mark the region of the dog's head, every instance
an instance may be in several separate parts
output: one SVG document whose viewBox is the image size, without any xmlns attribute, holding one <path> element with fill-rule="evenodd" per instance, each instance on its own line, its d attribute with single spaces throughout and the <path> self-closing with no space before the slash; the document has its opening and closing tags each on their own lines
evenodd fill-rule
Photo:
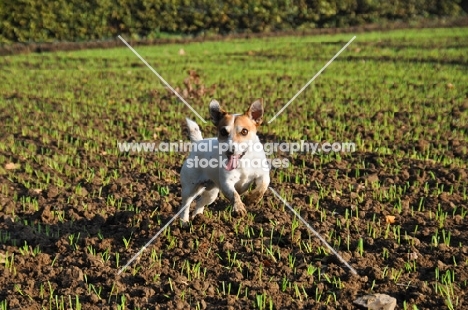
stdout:
<svg viewBox="0 0 468 310">
<path fill-rule="evenodd" d="M 228 170 L 232 170 L 237 168 L 239 164 L 239 159 L 243 157 L 250 147 L 252 147 L 252 142 L 256 142 L 257 138 L 257 128 L 262 122 L 264 112 L 262 99 L 258 99 L 251 104 L 244 114 L 231 114 L 223 110 L 216 100 L 212 100 L 209 107 L 211 119 L 213 123 L 217 128 L 218 140 L 220 144 L 220 150 L 227 156 L 228 160 L 226 168 Z"/>
</svg>

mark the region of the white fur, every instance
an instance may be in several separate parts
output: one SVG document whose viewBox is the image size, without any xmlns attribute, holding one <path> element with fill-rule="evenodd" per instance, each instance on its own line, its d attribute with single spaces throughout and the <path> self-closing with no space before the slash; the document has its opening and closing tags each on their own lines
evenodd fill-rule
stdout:
<svg viewBox="0 0 468 310">
<path fill-rule="evenodd" d="M 193 121 L 187 118 L 186 117 L 186 121 L 189 129 L 189 139 L 193 142 L 199 141 L 203 139 L 201 132 L 198 125 Z"/>
</svg>

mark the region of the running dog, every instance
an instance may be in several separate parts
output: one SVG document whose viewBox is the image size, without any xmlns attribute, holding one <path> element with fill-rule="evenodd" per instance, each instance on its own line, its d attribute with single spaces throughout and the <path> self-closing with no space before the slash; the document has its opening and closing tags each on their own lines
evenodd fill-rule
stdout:
<svg viewBox="0 0 468 310">
<path fill-rule="evenodd" d="M 231 114 L 223 110 L 216 100 L 212 100 L 209 106 L 211 120 L 217 129 L 217 137 L 204 139 L 198 125 L 193 121 L 186 119 L 189 131 L 189 135 L 192 145 L 191 153 L 184 163 L 181 170 L 182 202 L 181 208 L 187 206 L 181 215 L 182 222 L 189 222 L 190 204 L 196 199 L 196 207 L 193 217 L 204 212 L 204 207 L 214 202 L 218 195 L 219 191 L 230 201 L 236 214 L 246 215 L 245 205 L 241 200 L 241 195 L 248 191 L 252 184 L 256 186 L 246 195 L 244 200 L 246 204 L 254 204 L 260 201 L 267 189 L 270 182 L 269 167 L 263 147 L 257 135 L 257 128 L 262 122 L 264 112 L 263 103 L 261 99 L 252 103 L 244 114 Z"/>
</svg>

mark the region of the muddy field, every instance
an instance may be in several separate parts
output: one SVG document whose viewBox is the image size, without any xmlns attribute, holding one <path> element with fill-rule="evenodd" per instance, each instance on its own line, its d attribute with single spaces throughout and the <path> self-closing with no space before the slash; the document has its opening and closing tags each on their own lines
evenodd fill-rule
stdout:
<svg viewBox="0 0 468 310">
<path fill-rule="evenodd" d="M 56 54 L 7 57 L 0 60 L 5 70 L 0 76 L 9 80 L 1 88 L 0 107 L 1 111 L 0 184 L 0 309 L 356 309 L 353 300 L 368 293 L 383 293 L 396 297 L 399 309 L 468 309 L 468 168 L 468 103 L 464 72 L 468 65 L 464 35 L 455 33 L 448 51 L 423 56 L 420 50 L 437 51 L 447 45 L 445 32 L 431 39 L 430 29 L 418 43 L 368 34 L 334 65 L 344 65 L 350 77 L 328 81 L 326 75 L 279 119 L 259 128 L 262 142 L 277 142 L 301 139 L 309 141 L 357 141 L 356 152 L 333 154 L 278 153 L 274 156 L 290 160 L 290 168 L 271 170 L 272 185 L 359 273 L 356 277 L 313 236 L 269 190 L 259 205 L 248 207 L 247 217 L 235 217 L 228 202 L 220 198 L 186 228 L 175 222 L 122 274 L 117 273 L 175 213 L 181 204 L 179 174 L 186 153 L 154 153 L 118 152 L 117 141 L 185 141 L 181 123 L 192 114 L 164 88 L 153 86 L 160 82 L 133 55 L 117 56 L 97 50 L 96 54 Z M 184 63 L 172 82 L 207 120 L 209 97 L 227 98 L 236 91 L 251 96 L 251 87 L 268 98 L 272 92 L 269 83 L 278 83 L 277 92 L 299 89 L 318 70 L 312 71 L 295 85 L 294 78 L 283 73 L 265 75 L 268 80 L 233 75 L 231 84 L 209 75 L 219 69 L 201 68 L 191 60 Z M 243 52 L 227 46 L 223 56 L 232 60 L 228 67 L 249 63 L 249 56 L 266 63 L 288 60 L 287 50 L 245 48 Z M 341 38 L 334 44 L 322 44 L 317 57 L 293 56 L 299 67 L 313 58 L 318 69 L 343 45 Z M 390 67 L 408 72 L 361 81 L 361 63 L 374 63 L 367 73 L 377 77 Z M 269 119 L 292 95 L 283 100 L 266 99 Z M 147 56 L 159 65 L 163 47 L 147 47 Z M 244 110 L 250 99 L 240 98 L 237 104 L 224 100 L 229 110 Z M 202 129 L 206 137 L 214 133 L 212 126 L 204 125 Z M 393 56 L 388 50 L 407 53 Z M 190 47 L 184 46 L 184 53 L 191 54 Z M 365 55 L 371 49 L 381 54 Z M 122 59 L 122 64 L 111 64 L 116 59 Z M 113 81 L 108 87 L 101 80 Z M 201 51 L 204 44 L 193 45 Z"/>
</svg>

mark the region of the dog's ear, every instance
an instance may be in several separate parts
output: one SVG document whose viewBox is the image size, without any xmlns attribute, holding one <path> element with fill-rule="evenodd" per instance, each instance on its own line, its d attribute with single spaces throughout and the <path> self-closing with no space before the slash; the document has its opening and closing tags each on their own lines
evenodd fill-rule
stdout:
<svg viewBox="0 0 468 310">
<path fill-rule="evenodd" d="M 228 113 L 222 109 L 221 108 L 218 102 L 219 101 L 213 100 L 210 103 L 209 108 L 210 116 L 212 121 L 215 126 L 217 126 L 222 118 Z"/>
<path fill-rule="evenodd" d="M 255 122 L 256 126 L 258 126 L 262 123 L 263 119 L 263 115 L 264 111 L 263 106 L 263 99 L 258 99 L 251 104 L 249 108 L 245 113 L 245 115 L 246 115 Z"/>
</svg>

